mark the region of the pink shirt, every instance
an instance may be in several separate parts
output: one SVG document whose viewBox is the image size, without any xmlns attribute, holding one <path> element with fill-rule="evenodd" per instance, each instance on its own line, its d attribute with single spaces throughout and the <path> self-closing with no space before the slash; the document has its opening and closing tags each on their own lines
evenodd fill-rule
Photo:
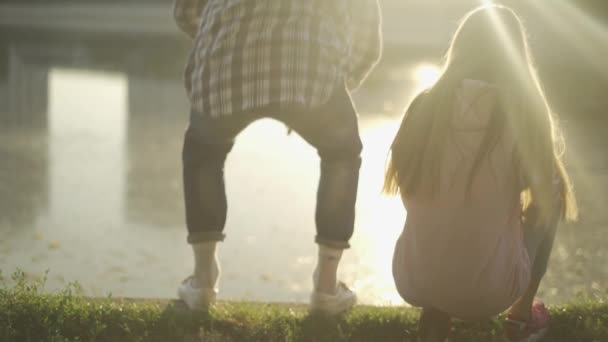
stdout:
<svg viewBox="0 0 608 342">
<path fill-rule="evenodd" d="M 496 315 L 511 306 L 525 292 L 530 276 L 530 267 L 520 223 L 519 185 L 513 162 L 514 143 L 506 133 L 480 166 L 472 183 L 470 196 L 467 200 L 466 189 L 472 165 L 496 101 L 495 92 L 489 84 L 479 81 L 465 80 L 457 92 L 450 135 L 441 163 L 440 181 L 438 195 L 431 199 L 415 195 L 403 200 L 407 210 L 407 218 L 403 232 L 396 244 L 393 262 L 393 274 L 398 291 L 405 300 L 415 306 L 435 308 L 455 317 L 468 320 L 475 320 Z M 421 187 L 429 185 L 423 178 Z"/>
</svg>

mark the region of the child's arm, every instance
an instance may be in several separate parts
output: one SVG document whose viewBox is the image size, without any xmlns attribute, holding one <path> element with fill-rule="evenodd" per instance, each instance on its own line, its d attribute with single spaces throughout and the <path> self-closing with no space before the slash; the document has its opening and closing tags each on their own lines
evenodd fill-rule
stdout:
<svg viewBox="0 0 608 342">
<path fill-rule="evenodd" d="M 349 6 L 351 50 L 351 59 L 348 66 L 349 75 L 346 81 L 349 90 L 353 90 L 360 86 L 368 74 L 381 57 L 382 45 L 381 17 L 379 4 L 377 0 L 351 0 Z"/>
<path fill-rule="evenodd" d="M 201 19 L 201 14 L 202 10 L 206 4 L 208 0 L 175 0 L 174 2 L 173 13 L 174 19 L 177 25 L 183 32 L 188 34 L 193 40 L 198 31 Z"/>
</svg>

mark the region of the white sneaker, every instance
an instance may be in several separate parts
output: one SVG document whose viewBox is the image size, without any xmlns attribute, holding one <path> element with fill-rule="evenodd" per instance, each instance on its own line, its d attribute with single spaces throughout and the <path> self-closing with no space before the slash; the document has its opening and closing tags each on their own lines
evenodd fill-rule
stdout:
<svg viewBox="0 0 608 342">
<path fill-rule="evenodd" d="M 212 304 L 216 301 L 217 291 L 215 288 L 206 288 L 194 287 L 192 283 L 193 279 L 193 276 L 190 276 L 182 282 L 178 288 L 178 296 L 181 300 L 185 302 L 189 309 L 194 310 L 205 310 Z"/>
<path fill-rule="evenodd" d="M 339 282 L 336 289 L 336 293 L 334 295 L 313 291 L 310 298 L 310 304 L 309 308 L 311 312 L 318 313 L 322 313 L 330 315 L 337 315 L 353 307 L 357 302 L 356 294 L 346 286 L 343 282 Z"/>
</svg>

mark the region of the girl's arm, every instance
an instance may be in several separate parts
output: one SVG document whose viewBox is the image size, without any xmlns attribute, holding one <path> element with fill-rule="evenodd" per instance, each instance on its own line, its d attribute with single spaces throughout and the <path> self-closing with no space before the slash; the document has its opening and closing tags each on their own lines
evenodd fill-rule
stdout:
<svg viewBox="0 0 608 342">
<path fill-rule="evenodd" d="M 564 186 L 557 164 L 554 169 L 552 180 L 552 200 L 552 208 L 549 219 L 550 222 L 557 222 L 563 215 L 564 208 L 563 197 Z M 524 224 L 529 227 L 538 225 L 539 214 L 540 215 L 538 206 L 532 201 L 523 214 Z"/>
<path fill-rule="evenodd" d="M 201 19 L 201 13 L 208 0 L 175 0 L 174 2 L 173 13 L 174 19 L 180 30 L 187 34 L 193 39 L 195 38 L 199 28 Z"/>
<path fill-rule="evenodd" d="M 380 58 L 382 49 L 381 15 L 378 0 L 349 0 L 349 6 L 351 52 L 348 70 L 347 86 L 349 90 L 353 90 L 359 87 Z"/>
</svg>

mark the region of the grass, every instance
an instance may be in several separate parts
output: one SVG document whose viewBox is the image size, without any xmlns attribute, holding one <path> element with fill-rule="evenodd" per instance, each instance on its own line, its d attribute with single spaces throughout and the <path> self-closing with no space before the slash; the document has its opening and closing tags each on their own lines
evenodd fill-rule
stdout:
<svg viewBox="0 0 608 342">
<path fill-rule="evenodd" d="M 299 304 L 271 304 L 247 302 L 219 302 L 208 312 L 193 313 L 187 310 L 181 302 L 166 300 L 137 300 L 108 298 L 89 298 L 82 296 L 77 284 L 69 284 L 63 291 L 48 293 L 43 291 L 45 279 L 27 283 L 23 272 L 17 271 L 12 275 L 13 285 L 0 287 L 0 341 L 219 341 L 415 341 L 418 311 L 410 308 L 358 306 L 343 316 L 334 318 L 308 315 L 305 305 Z M 550 307 L 553 318 L 551 328 L 544 341 L 608 341 L 608 304 L 603 300 L 580 297 L 575 303 L 557 307 Z M 491 320 L 476 323 L 456 322 L 454 341 L 502 341 L 501 316 Z"/>
</svg>

